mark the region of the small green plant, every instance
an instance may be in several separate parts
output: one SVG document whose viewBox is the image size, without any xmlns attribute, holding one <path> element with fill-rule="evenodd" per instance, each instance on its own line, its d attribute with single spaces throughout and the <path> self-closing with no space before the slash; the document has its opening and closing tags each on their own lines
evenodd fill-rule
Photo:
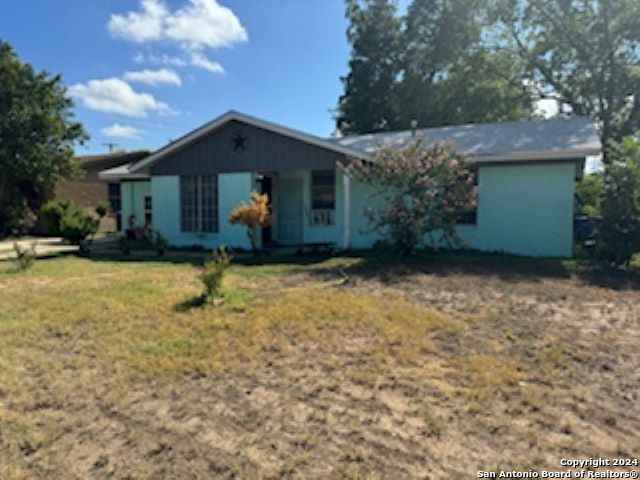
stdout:
<svg viewBox="0 0 640 480">
<path fill-rule="evenodd" d="M 130 243 L 128 238 L 126 235 L 122 235 L 118 237 L 117 241 L 118 247 L 123 255 L 130 255 Z"/>
<path fill-rule="evenodd" d="M 63 238 L 73 244 L 79 245 L 82 251 L 87 251 L 89 242 L 86 241 L 98 231 L 99 221 L 78 208 L 66 212 L 60 221 L 60 233 Z"/>
<path fill-rule="evenodd" d="M 163 256 L 169 248 L 169 243 L 166 237 L 165 238 L 162 234 L 158 233 L 156 236 L 154 244 L 156 250 L 159 256 Z"/>
<path fill-rule="evenodd" d="M 202 280 L 204 287 L 203 299 L 208 303 L 212 303 L 223 296 L 223 285 L 224 276 L 232 261 L 232 257 L 223 245 L 212 252 L 211 257 L 204 263 L 202 275 Z"/>
<path fill-rule="evenodd" d="M 24 248 L 19 245 L 18 242 L 13 242 L 13 249 L 16 255 L 14 260 L 17 271 L 25 271 L 32 267 L 35 261 L 36 257 L 36 250 L 37 242 L 33 242 L 30 247 Z"/>
<path fill-rule="evenodd" d="M 95 211 L 96 213 L 99 217 L 101 219 L 103 218 L 110 213 L 111 213 L 111 208 L 108 202 L 101 202 L 96 206 Z"/>
</svg>

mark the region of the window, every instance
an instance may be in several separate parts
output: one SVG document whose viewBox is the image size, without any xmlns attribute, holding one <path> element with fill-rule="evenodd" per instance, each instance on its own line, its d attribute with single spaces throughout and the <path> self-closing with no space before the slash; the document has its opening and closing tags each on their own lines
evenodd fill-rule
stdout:
<svg viewBox="0 0 640 480">
<path fill-rule="evenodd" d="M 458 216 L 457 223 L 461 225 L 477 225 L 478 197 L 477 191 L 478 181 L 478 170 L 474 168 L 473 172 L 474 178 L 474 184 L 476 191 L 476 201 L 474 206 L 470 207 L 464 211 Z"/>
<path fill-rule="evenodd" d="M 311 175 L 311 225 L 331 225 L 335 223 L 335 171 L 313 171 Z"/>
<path fill-rule="evenodd" d="M 184 176 L 180 177 L 181 205 L 181 230 L 185 232 L 218 232 L 218 211 L 217 178 L 216 174 L 208 176 Z"/>
<path fill-rule="evenodd" d="M 477 225 L 477 207 L 474 208 L 471 208 L 461 213 L 458 217 L 457 223 L 461 225 Z"/>
<path fill-rule="evenodd" d="M 120 183 L 108 183 L 108 200 L 110 205 L 113 212 L 119 212 L 121 208 L 121 202 Z"/>
<path fill-rule="evenodd" d="M 147 225 L 153 224 L 152 223 L 152 197 L 150 196 L 146 196 L 145 195 L 144 200 L 145 223 Z"/>
<path fill-rule="evenodd" d="M 312 209 L 329 209 L 333 210 L 335 207 L 335 173 L 332 171 L 316 171 L 312 173 L 311 191 L 312 197 Z"/>
<path fill-rule="evenodd" d="M 121 221 L 121 187 L 119 183 L 108 183 L 108 200 L 112 211 L 115 216 L 116 220 L 116 227 L 119 232 L 122 228 Z"/>
</svg>

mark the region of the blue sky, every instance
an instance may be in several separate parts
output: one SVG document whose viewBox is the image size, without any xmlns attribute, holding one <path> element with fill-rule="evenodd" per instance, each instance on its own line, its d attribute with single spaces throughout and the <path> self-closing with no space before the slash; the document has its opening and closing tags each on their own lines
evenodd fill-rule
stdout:
<svg viewBox="0 0 640 480">
<path fill-rule="evenodd" d="M 129 150 L 141 148 L 155 149 L 232 108 L 321 136 L 331 135 L 334 125 L 331 114 L 342 89 L 339 77 L 347 72 L 349 49 L 345 36 L 344 4 L 342 0 L 86 0 L 22 0 L 5 3 L 0 20 L 0 38 L 10 43 L 23 61 L 29 62 L 37 69 L 61 74 L 76 102 L 76 115 L 91 135 L 91 140 L 77 151 L 81 154 L 98 153 L 106 150 L 105 142 L 113 142 Z"/>
</svg>

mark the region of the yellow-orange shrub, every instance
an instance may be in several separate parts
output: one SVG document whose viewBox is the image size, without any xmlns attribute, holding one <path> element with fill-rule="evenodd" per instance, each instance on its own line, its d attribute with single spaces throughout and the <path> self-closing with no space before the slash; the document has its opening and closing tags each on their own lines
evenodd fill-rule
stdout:
<svg viewBox="0 0 640 480">
<path fill-rule="evenodd" d="M 243 202 L 232 211 L 229 216 L 229 222 L 233 225 L 238 224 L 247 226 L 247 235 L 254 251 L 257 249 L 257 228 L 269 225 L 271 221 L 271 209 L 269 203 L 269 197 L 266 193 L 261 195 L 254 191 L 251 195 L 251 199 L 250 203 Z"/>
</svg>

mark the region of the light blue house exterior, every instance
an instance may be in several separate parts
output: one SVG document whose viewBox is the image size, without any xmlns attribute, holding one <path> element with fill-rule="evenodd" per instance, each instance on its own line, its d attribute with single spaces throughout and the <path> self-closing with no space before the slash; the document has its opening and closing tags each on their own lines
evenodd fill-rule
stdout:
<svg viewBox="0 0 640 480">
<path fill-rule="evenodd" d="M 474 222 L 458 226 L 457 231 L 467 247 L 476 250 L 548 257 L 570 257 L 573 253 L 573 229 L 575 182 L 582 173 L 585 157 L 599 154 L 601 148 L 594 125 L 586 118 L 462 126 L 357 136 L 338 139 L 323 139 L 232 111 L 136 163 L 102 172 L 101 178 L 121 181 L 122 223 L 125 229 L 133 221 L 139 226 L 146 220 L 174 246 L 201 246 L 208 248 L 224 245 L 243 248 L 250 248 L 244 226 L 231 226 L 227 219 L 234 207 L 250 198 L 252 191 L 268 193 L 272 199 L 273 221 L 270 228 L 260 233 L 263 245 L 301 246 L 315 243 L 332 244 L 339 248 L 363 249 L 372 247 L 381 236 L 369 228 L 364 209 L 380 206 L 381 200 L 372 195 L 372 188 L 355 180 L 349 173 L 349 163 L 354 158 L 369 160 L 377 144 L 402 145 L 419 135 L 427 142 L 449 141 L 466 151 L 475 163 L 478 174 L 478 204 Z"/>
</svg>

